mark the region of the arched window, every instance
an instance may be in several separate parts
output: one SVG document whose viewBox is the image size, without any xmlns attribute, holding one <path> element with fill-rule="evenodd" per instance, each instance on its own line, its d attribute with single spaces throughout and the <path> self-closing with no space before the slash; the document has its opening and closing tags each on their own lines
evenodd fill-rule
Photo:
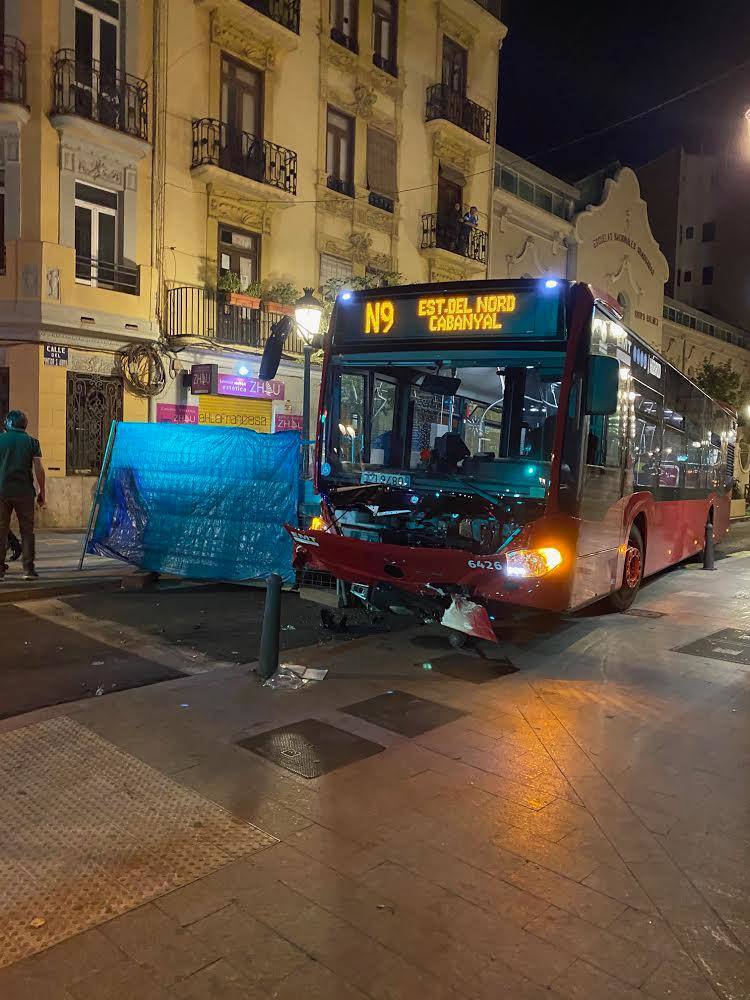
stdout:
<svg viewBox="0 0 750 1000">
<path fill-rule="evenodd" d="M 620 292 L 617 296 L 617 301 L 619 305 L 625 322 L 629 322 L 629 306 L 628 299 L 624 292 Z"/>
</svg>

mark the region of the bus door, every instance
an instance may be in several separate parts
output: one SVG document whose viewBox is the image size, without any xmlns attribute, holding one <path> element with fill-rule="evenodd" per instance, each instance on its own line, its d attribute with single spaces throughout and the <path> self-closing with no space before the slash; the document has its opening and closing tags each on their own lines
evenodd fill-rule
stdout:
<svg viewBox="0 0 750 1000">
<path fill-rule="evenodd" d="M 626 479 L 630 474 L 627 464 L 627 447 L 629 420 L 629 378 L 621 381 L 623 389 L 617 412 L 607 416 L 590 416 L 585 419 L 582 443 L 584 458 L 579 512 L 580 519 L 576 574 L 572 603 L 579 604 L 611 592 L 618 578 L 618 549 L 622 540 L 626 487 Z"/>
</svg>

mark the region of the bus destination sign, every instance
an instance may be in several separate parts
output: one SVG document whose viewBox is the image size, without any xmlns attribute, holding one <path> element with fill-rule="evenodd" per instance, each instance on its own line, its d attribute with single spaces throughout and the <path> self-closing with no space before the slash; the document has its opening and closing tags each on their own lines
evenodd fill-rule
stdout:
<svg viewBox="0 0 750 1000">
<path fill-rule="evenodd" d="M 422 295 L 407 294 L 399 296 L 395 289 L 391 297 L 360 297 L 338 303 L 334 335 L 335 342 L 409 341 L 458 337 L 479 339 L 517 336 L 555 338 L 560 334 L 559 314 L 560 304 L 559 291 L 541 293 L 534 290 L 520 289 L 516 291 Z"/>
</svg>

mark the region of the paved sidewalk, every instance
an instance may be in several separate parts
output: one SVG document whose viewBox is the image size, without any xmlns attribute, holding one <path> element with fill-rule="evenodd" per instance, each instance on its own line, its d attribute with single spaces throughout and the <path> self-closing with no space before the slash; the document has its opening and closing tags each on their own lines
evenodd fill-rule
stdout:
<svg viewBox="0 0 750 1000">
<path fill-rule="evenodd" d="M 691 566 L 663 575 L 643 588 L 637 615 L 578 615 L 556 630 L 516 629 L 487 662 L 450 651 L 444 633 L 429 627 L 288 653 L 289 660 L 330 669 L 326 680 L 298 691 L 269 691 L 238 666 L 0 722 L 2 893 L 0 901 L 0 996 L 5 1000 L 168 1000 L 215 997 L 230 1000 L 464 1000 L 604 1000 L 746 1000 L 750 995 L 750 792 L 748 788 L 750 679 L 750 556 L 724 558 L 715 574 Z M 360 759 L 307 779 L 350 755 Z"/>
<path fill-rule="evenodd" d="M 89 555 L 85 558 L 83 570 L 77 571 L 83 539 L 83 533 L 41 531 L 36 533 L 36 568 L 40 575 L 39 580 L 26 582 L 22 578 L 23 570 L 20 561 L 10 563 L 8 571 L 0 586 L 0 602 L 17 601 L 30 597 L 69 593 L 110 586 L 115 587 L 123 577 L 132 573 L 134 569 L 119 560 Z"/>
</svg>

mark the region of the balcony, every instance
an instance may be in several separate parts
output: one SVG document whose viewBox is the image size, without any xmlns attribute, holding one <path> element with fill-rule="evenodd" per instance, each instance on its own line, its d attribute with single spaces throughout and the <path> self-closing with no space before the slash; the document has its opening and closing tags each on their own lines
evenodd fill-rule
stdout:
<svg viewBox="0 0 750 1000">
<path fill-rule="evenodd" d="M 487 260 L 487 233 L 475 227 L 450 219 L 445 221 L 435 213 L 422 215 L 422 233 L 421 246 L 422 250 L 443 250 L 462 257 L 479 265 L 486 266 Z"/>
<path fill-rule="evenodd" d="M 253 309 L 230 304 L 225 293 L 198 286 L 177 286 L 167 290 L 167 335 L 172 343 L 218 342 L 223 344 L 262 350 L 270 335 L 273 325 L 282 318 L 282 314 L 261 308 Z M 302 355 L 304 344 L 299 334 L 294 330 L 286 339 L 284 353 Z"/>
<path fill-rule="evenodd" d="M 138 265 L 126 265 L 115 262 L 107 262 L 77 254 L 75 260 L 75 270 L 76 282 L 110 290 L 122 292 L 133 295 L 140 295 L 140 269 Z"/>
<path fill-rule="evenodd" d="M 113 67 L 105 66 L 96 60 L 77 61 L 74 49 L 63 49 L 56 53 L 53 69 L 53 124 L 59 128 L 61 119 L 73 116 L 104 126 L 144 143 L 148 141 L 148 88 L 145 81 Z"/>
<path fill-rule="evenodd" d="M 226 182 L 226 177 L 215 177 L 217 171 L 227 172 L 244 179 L 243 192 L 253 194 L 265 200 L 292 200 L 297 191 L 297 153 L 249 133 L 239 131 L 216 119 L 203 118 L 192 122 L 192 169 L 199 176 L 204 176 L 207 181 L 220 179 Z"/>
<path fill-rule="evenodd" d="M 395 200 L 391 197 L 380 194 L 374 191 L 369 192 L 368 200 L 369 204 L 386 212 L 393 214 L 395 210 Z"/>
<path fill-rule="evenodd" d="M 353 198 L 355 193 L 353 181 L 340 178 L 334 175 L 327 175 L 326 183 L 328 188 L 339 193 Z"/>
<path fill-rule="evenodd" d="M 490 141 L 491 116 L 489 111 L 459 93 L 454 92 L 445 84 L 440 83 L 427 87 L 425 121 L 429 123 L 434 122 L 446 122 L 479 141 L 479 148 L 483 149 Z"/>
<path fill-rule="evenodd" d="M 276 23 L 294 33 L 299 35 L 300 13 L 300 0 L 241 0 L 245 5 L 257 11 Z"/>
</svg>

